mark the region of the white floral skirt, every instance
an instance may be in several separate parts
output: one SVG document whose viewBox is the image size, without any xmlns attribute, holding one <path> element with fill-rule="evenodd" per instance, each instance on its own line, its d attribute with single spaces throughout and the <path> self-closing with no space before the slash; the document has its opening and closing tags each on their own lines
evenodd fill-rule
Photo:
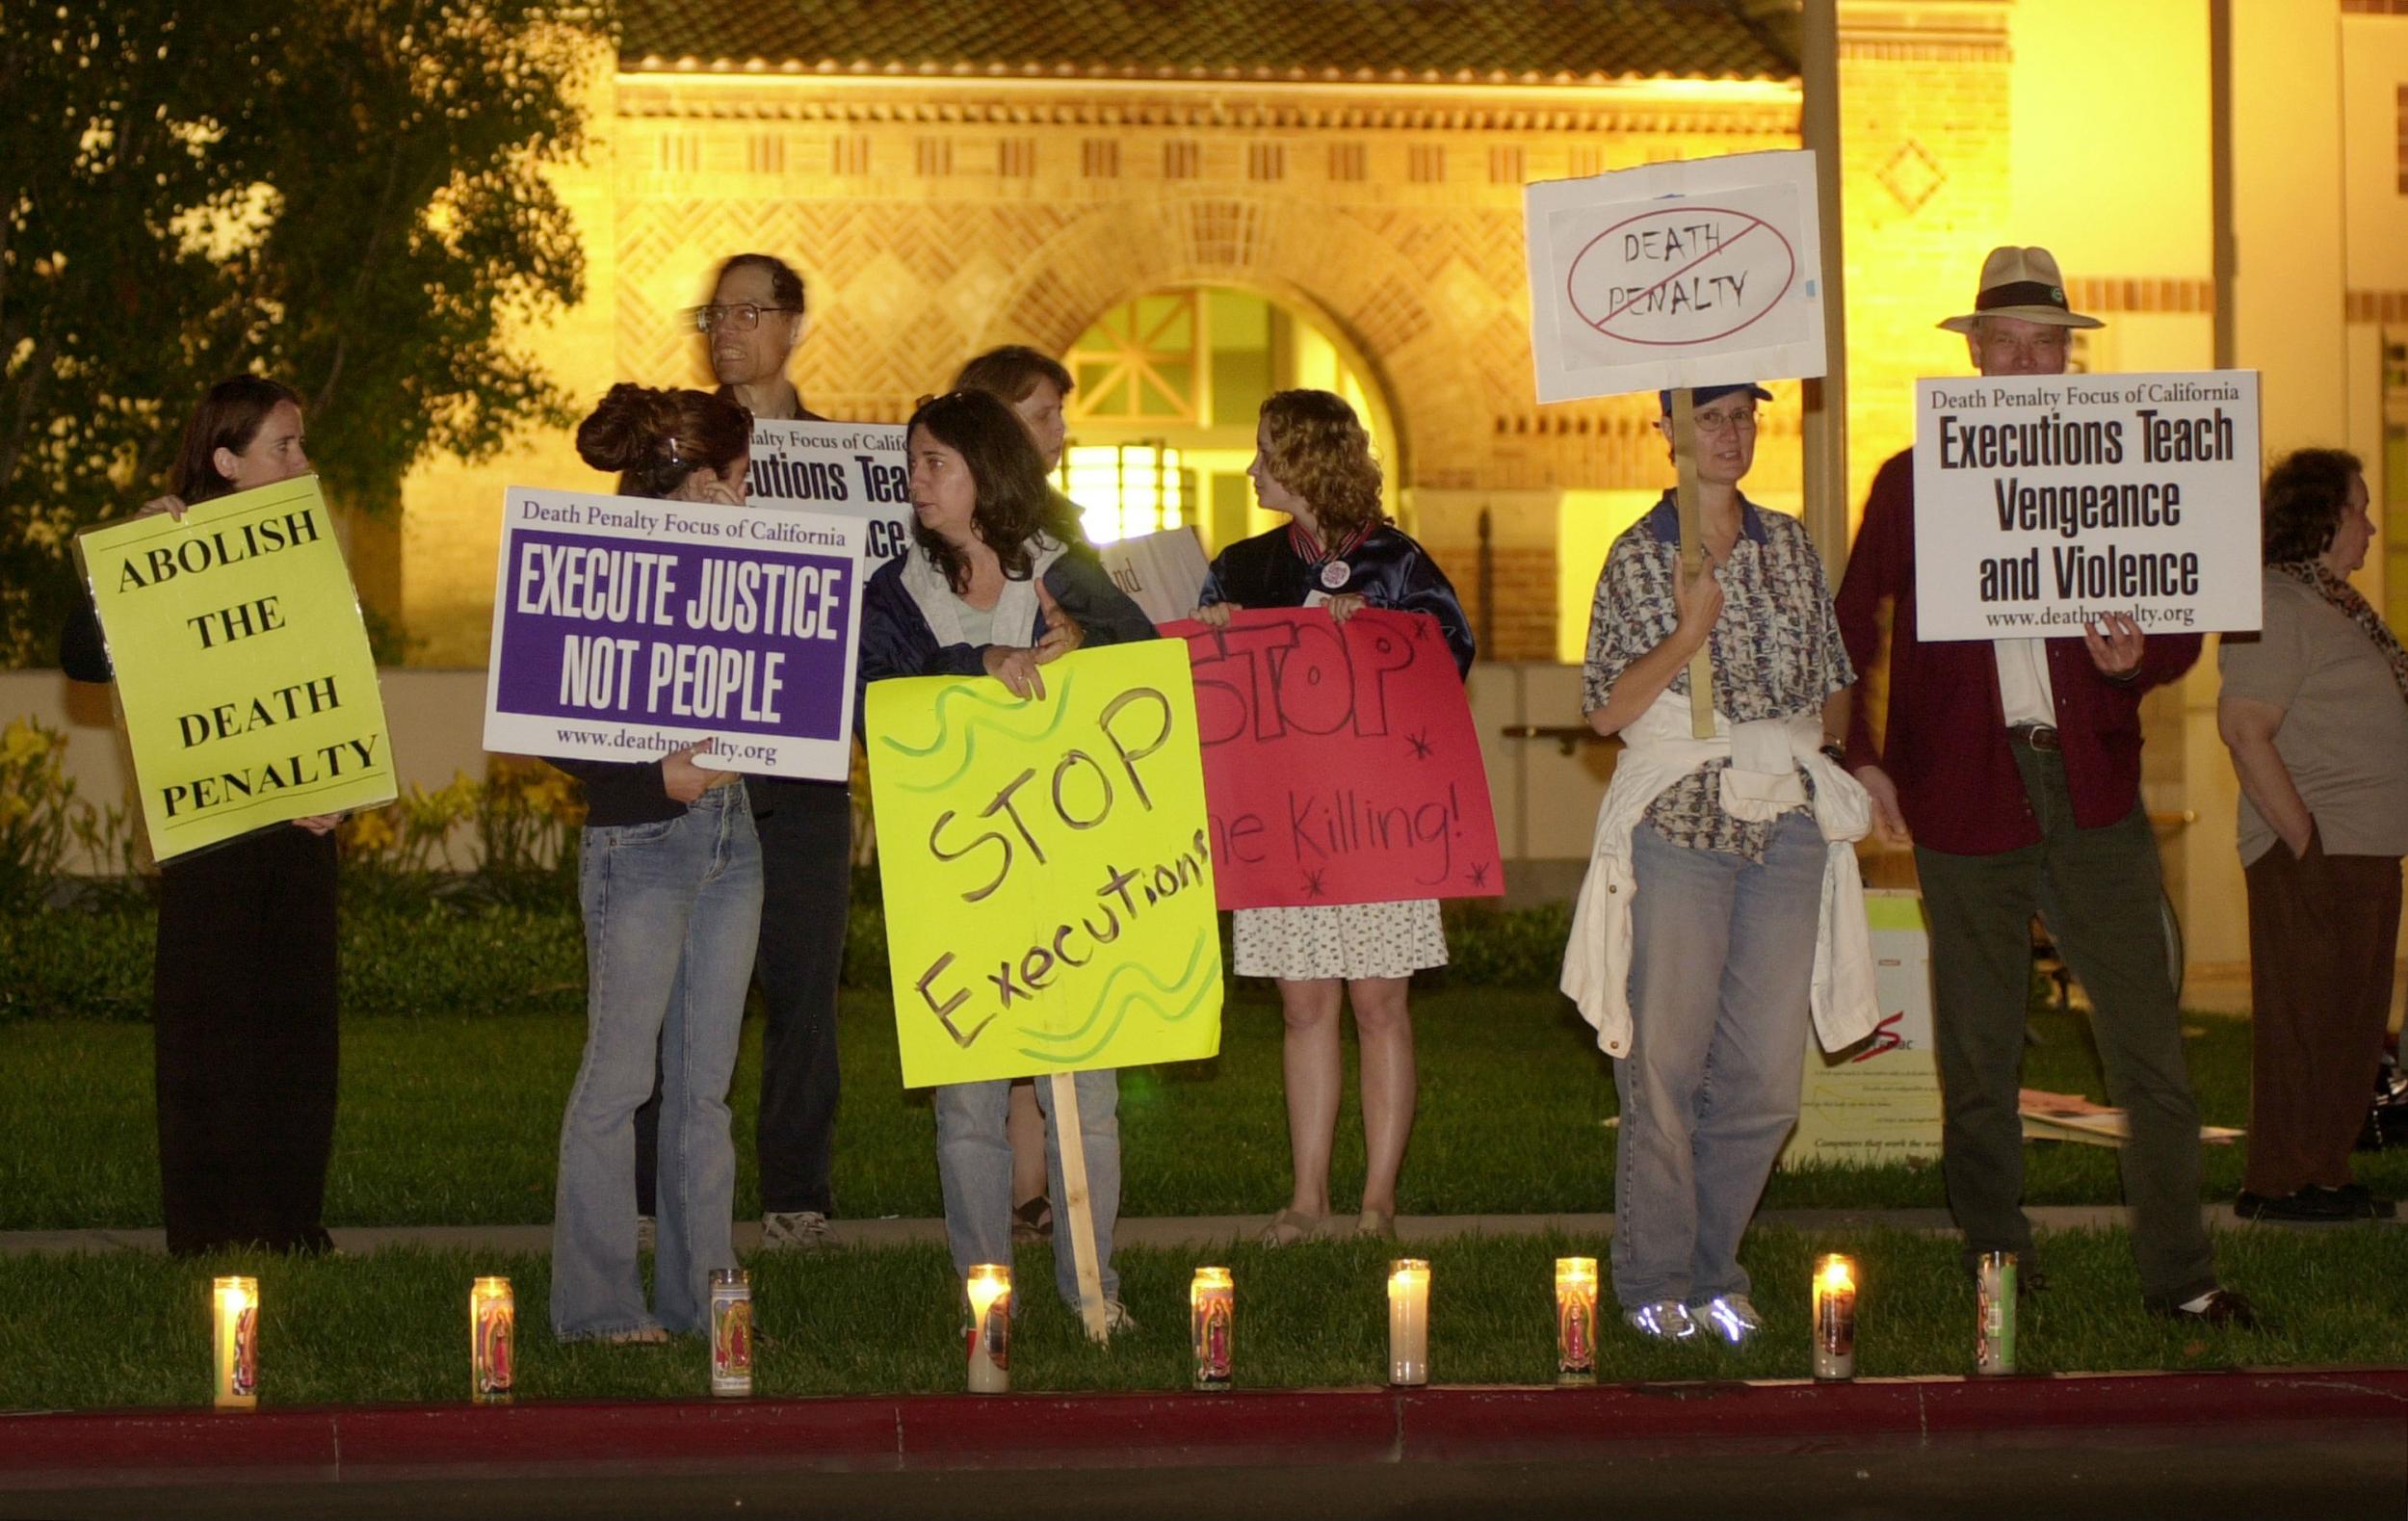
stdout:
<svg viewBox="0 0 2408 1521">
<path fill-rule="evenodd" d="M 1233 934 L 1237 975 L 1295 981 L 1404 977 L 1418 969 L 1445 965 L 1448 955 L 1436 899 L 1388 903 L 1239 909 L 1233 913 Z"/>
</svg>

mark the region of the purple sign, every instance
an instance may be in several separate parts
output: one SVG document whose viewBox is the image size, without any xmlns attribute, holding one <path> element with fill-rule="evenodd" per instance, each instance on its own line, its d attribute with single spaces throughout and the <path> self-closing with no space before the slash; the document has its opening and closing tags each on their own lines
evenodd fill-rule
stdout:
<svg viewBox="0 0 2408 1521">
<path fill-rule="evenodd" d="M 508 492 L 498 578 L 485 730 L 488 750 L 640 762 L 708 737 L 715 747 L 697 760 L 759 774 L 841 779 L 850 773 L 852 683 L 863 531 L 859 521 L 826 514 L 516 489 Z"/>
</svg>

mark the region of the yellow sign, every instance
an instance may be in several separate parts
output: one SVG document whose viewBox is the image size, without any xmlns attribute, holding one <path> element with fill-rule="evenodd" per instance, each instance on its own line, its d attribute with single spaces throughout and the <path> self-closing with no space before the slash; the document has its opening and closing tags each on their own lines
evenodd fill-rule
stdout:
<svg viewBox="0 0 2408 1521">
<path fill-rule="evenodd" d="M 1217 1053 L 1223 983 L 1192 684 L 1184 642 L 1156 641 L 1077 652 L 1044 668 L 1047 696 L 1021 700 L 991 677 L 890 679 L 868 686 L 865 716 L 903 1080 L 908 1088 L 1214 1057 Z"/>
<path fill-rule="evenodd" d="M 397 789 L 378 678 L 354 592 L 314 476 L 196 504 L 180 521 L 162 513 L 112 524 L 81 534 L 75 544 L 115 668 L 117 695 L 154 857 L 168 859 L 262 827 L 391 800 Z"/>
</svg>

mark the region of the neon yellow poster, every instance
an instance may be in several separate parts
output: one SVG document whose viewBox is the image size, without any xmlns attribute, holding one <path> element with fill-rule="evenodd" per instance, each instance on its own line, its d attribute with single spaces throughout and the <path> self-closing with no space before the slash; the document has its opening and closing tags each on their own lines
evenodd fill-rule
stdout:
<svg viewBox="0 0 2408 1521">
<path fill-rule="evenodd" d="M 1077 652 L 1044 668 L 1047 696 L 1021 700 L 991 677 L 877 681 L 867 689 L 865 720 L 904 1084 L 914 1087 L 1207 1058 L 1217 1054 L 1223 982 L 1192 683 L 1184 642 L 1157 641 Z"/>
<path fill-rule="evenodd" d="M 354 592 L 315 478 L 305 477 L 196 505 L 178 521 L 163 512 L 89 530 L 75 543 L 116 672 L 116 691 L 153 855 L 163 860 L 272 825 L 389 801 L 397 795 L 388 734 L 375 668 Z"/>
</svg>

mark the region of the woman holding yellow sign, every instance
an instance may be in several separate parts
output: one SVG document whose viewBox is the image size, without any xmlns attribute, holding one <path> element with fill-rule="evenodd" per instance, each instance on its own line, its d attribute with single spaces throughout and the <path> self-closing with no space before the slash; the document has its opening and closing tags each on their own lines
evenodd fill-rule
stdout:
<svg viewBox="0 0 2408 1521">
<path fill-rule="evenodd" d="M 862 684 L 888 677 L 988 674 L 1021 697 L 1045 697 L 1041 668 L 1085 644 L 1105 645 L 1155 637 L 1151 622 L 1116 586 L 1050 500 L 1038 449 L 1008 405 L 984 391 L 956 391 L 925 403 L 911 417 L 905 441 L 915 519 L 912 551 L 880 566 L 866 588 L 858 673 Z M 1012 1154 L 1006 1135 L 1008 1080 L 942 1085 L 934 1089 L 940 1174 L 949 1243 L 958 1277 L 979 1264 L 1010 1262 Z M 1114 1332 L 1131 1328 L 1110 1257 L 1120 1191 L 1116 1071 L 1078 1071 L 1074 1080 L 1107 1324 Z M 1059 1138 L 1050 1110 L 1051 1085 L 1036 1090 L 1046 1115 L 1049 1172 L 1058 1205 L 1064 1196 Z M 1057 1290 L 1075 1311 L 1080 1301 L 1075 1253 L 1057 1248 Z"/>
<path fill-rule="evenodd" d="M 1446 963 L 1447 951 L 1436 899 L 1402 902 L 1237 909 L 1232 926 L 1237 973 L 1277 980 L 1285 1022 L 1283 1066 L 1292 1146 L 1293 1194 L 1261 1236 L 1265 1245 L 1281 1246 L 1330 1233 L 1393 1238 L 1397 1183 L 1416 1107 L 1417 1078 L 1408 999 L 1412 971 Z M 1218 627 L 1241 608 L 1324 607 L 1341 623 L 1368 606 L 1428 614 L 1435 619 L 1460 670 L 1467 672 L 1475 651 L 1472 631 L 1452 585 L 1425 549 L 1388 521 L 1380 506 L 1381 476 L 1365 430 L 1344 399 L 1323 390 L 1290 390 L 1273 394 L 1262 406 L 1251 477 L 1263 507 L 1291 517 L 1288 525 L 1225 547 L 1211 566 L 1194 617 Z M 1359 1042 L 1367 1168 L 1360 1215 L 1351 1220 L 1331 1215 L 1328 1175 L 1341 1096 L 1340 1008 L 1351 1001 Z"/>
<path fill-rule="evenodd" d="M 707 1331 L 711 1271 L 737 1266 L 731 1239 L 735 1160 L 727 1101 L 758 935 L 763 888 L 762 854 L 742 775 L 694 763 L 708 740 L 641 764 L 556 759 L 551 763 L 582 779 L 589 811 L 581 838 L 580 897 L 589 955 L 589 1036 L 562 1127 L 551 1295 L 552 1324 L 559 1339 L 645 1345 Z M 706 393 L 618 384 L 578 430 L 579 455 L 595 468 L 618 471 L 621 495 L 741 505 L 749 466 L 750 419 L 736 404 Z M 647 1312 L 638 1259 L 635 1114 L 654 1088 L 656 1062 L 662 1091 L 655 1314 Z"/>
<path fill-rule="evenodd" d="M 246 1246 L 307 1253 L 331 1249 L 321 1213 L 335 1114 L 338 1059 L 335 815 L 297 820 L 162 863 L 153 988 L 154 1052 L 163 1213 L 169 1250 L 189 1255 Z M 185 431 L 168 494 L 141 510 L 181 516 L 190 506 L 308 474 L 299 398 L 277 381 L 246 374 L 220 382 L 207 392 Z M 61 665 L 73 679 L 109 683 L 116 674 L 89 602 L 62 638 Z"/>
</svg>

